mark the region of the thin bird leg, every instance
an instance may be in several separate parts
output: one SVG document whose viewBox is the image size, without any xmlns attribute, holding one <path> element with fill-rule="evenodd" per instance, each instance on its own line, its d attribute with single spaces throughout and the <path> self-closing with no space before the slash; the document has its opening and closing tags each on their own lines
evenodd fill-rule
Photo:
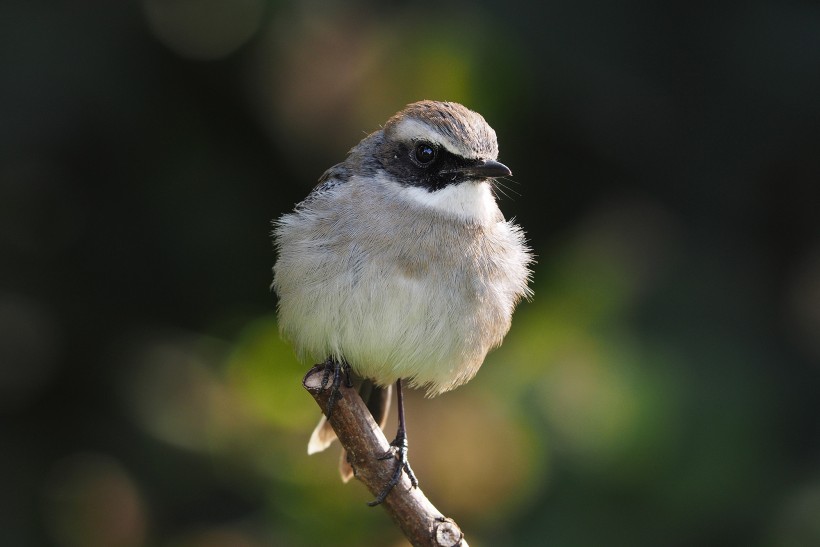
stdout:
<svg viewBox="0 0 820 547">
<path fill-rule="evenodd" d="M 328 359 L 323 363 L 324 369 L 321 385 L 322 390 L 327 388 L 332 375 L 332 381 L 330 385 L 331 392 L 328 400 L 326 417 L 329 421 L 336 403 L 341 397 L 340 386 L 344 375 L 347 379 L 347 385 L 351 388 L 350 373 L 350 367 L 346 362 L 342 361 L 341 363 L 332 357 L 328 357 Z"/>
<path fill-rule="evenodd" d="M 354 384 L 351 375 L 351 367 L 345 361 L 344 365 L 344 369 L 346 381 L 346 386 L 349 388 L 353 388 Z"/>
<path fill-rule="evenodd" d="M 409 464 L 407 456 L 408 446 L 408 441 L 406 431 L 401 378 L 396 383 L 396 387 L 399 424 L 396 437 L 391 443 L 391 449 L 378 459 L 383 460 L 395 457 L 398 461 L 390 480 L 385 487 L 374 500 L 367 504 L 372 507 L 382 503 L 390 492 L 398 483 L 401 477 L 402 471 L 406 472 L 410 480 L 413 487 L 418 487 L 418 481 Z"/>
</svg>

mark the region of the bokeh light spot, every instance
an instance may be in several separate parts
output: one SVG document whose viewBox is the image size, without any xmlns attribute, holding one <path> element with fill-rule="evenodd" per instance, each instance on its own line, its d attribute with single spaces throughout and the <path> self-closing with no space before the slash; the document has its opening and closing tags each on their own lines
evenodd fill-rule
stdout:
<svg viewBox="0 0 820 547">
<path fill-rule="evenodd" d="M 197 59 L 216 59 L 224 57 L 233 52 L 251 38 L 261 23 L 266 3 L 260 0 L 144 0 L 143 4 L 145 16 L 150 28 L 158 39 L 180 56 Z"/>
<path fill-rule="evenodd" d="M 407 415 L 411 447 L 411 462 L 419 476 L 434 478 L 423 485 L 426 494 L 452 512 L 481 522 L 482 526 L 490 527 L 501 522 L 530 498 L 536 485 L 541 485 L 549 469 L 549 461 L 542 442 L 536 441 L 534 433 L 494 394 L 484 392 L 476 395 L 474 391 L 467 388 L 432 399 L 423 399 L 418 392 L 412 392 L 408 398 Z M 386 435 L 392 439 L 393 430 L 388 426 Z M 486 510 L 492 506 L 491 514 Z"/>
<path fill-rule="evenodd" d="M 120 463 L 107 455 L 92 453 L 79 453 L 59 462 L 53 468 L 46 482 L 45 497 L 45 516 L 49 531 L 55 544 L 61 547 L 137 547 L 144 544 L 148 526 L 143 500 L 134 481 Z"/>
<path fill-rule="evenodd" d="M 221 384 L 212 366 L 226 350 L 218 341 L 186 334 L 172 335 L 155 334 L 137 337 L 129 345 L 133 363 L 128 377 L 124 379 L 125 400 L 137 422 L 154 436 L 172 445 L 193 450 L 204 450 L 219 439 L 215 434 L 219 425 L 229 423 L 235 418 L 238 406 L 231 403 L 230 395 Z"/>
</svg>

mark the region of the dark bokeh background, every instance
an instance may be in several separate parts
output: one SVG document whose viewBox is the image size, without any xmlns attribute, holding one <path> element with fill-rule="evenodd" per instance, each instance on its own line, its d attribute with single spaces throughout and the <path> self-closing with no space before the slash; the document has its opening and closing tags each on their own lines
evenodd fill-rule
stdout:
<svg viewBox="0 0 820 547">
<path fill-rule="evenodd" d="M 307 458 L 304 445 L 319 412 L 298 384 L 304 369 L 277 335 L 270 281 L 269 222 L 305 196 L 324 169 L 343 158 L 345 151 L 408 102 L 424 98 L 456 100 L 482 113 L 498 133 L 502 159 L 516 174 L 503 190 L 502 209 L 525 227 L 538 257 L 532 302 L 521 306 L 507 340 L 470 385 L 434 400 L 410 398 L 411 458 L 428 496 L 466 529 L 471 545 L 632 546 L 737 545 L 820 546 L 820 228 L 820 6 L 810 1 L 656 3 L 577 0 L 459 3 L 277 2 L 261 0 L 146 0 L 139 2 L 54 2 L 7 0 L 0 7 L 0 527 L 3 545 L 118 546 L 400 545 L 402 540 L 383 511 L 364 506 L 369 497 L 360 484 L 339 484 L 334 453 Z"/>
</svg>

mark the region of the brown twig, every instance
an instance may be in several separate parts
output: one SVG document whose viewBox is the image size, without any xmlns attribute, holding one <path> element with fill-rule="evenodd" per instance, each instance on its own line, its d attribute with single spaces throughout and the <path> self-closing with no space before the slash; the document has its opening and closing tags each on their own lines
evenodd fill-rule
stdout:
<svg viewBox="0 0 820 547">
<path fill-rule="evenodd" d="M 390 449 L 390 444 L 354 388 L 347 387 L 342 381 L 341 396 L 334 406 L 330 422 L 342 445 L 347 451 L 349 461 L 355 472 L 355 476 L 362 481 L 375 497 L 389 481 L 397 462 L 394 458 L 378 459 Z M 468 547 L 460 528 L 453 520 L 445 517 L 430 502 L 418 487 L 413 488 L 405 473 L 382 504 L 408 539 L 414 546 L 449 547 Z M 314 398 L 325 414 L 330 390 L 322 388 L 323 365 L 317 365 L 308 371 L 303 381 L 303 386 Z"/>
</svg>

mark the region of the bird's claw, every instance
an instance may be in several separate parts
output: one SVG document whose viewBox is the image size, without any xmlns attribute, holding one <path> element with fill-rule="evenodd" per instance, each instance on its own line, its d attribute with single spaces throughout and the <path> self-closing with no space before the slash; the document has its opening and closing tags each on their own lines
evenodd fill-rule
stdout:
<svg viewBox="0 0 820 547">
<path fill-rule="evenodd" d="M 390 443 L 391 448 L 387 450 L 384 454 L 378 457 L 379 460 L 385 460 L 393 458 L 397 460 L 392 476 L 383 490 L 378 494 L 374 500 L 367 504 L 372 507 L 381 504 L 392 490 L 400 481 L 402 472 L 406 473 L 410 481 L 413 488 L 418 487 L 418 481 L 409 463 L 407 455 L 408 445 L 406 435 L 399 434 L 394 441 Z"/>
<path fill-rule="evenodd" d="M 342 398 L 340 387 L 343 375 L 346 379 L 346 383 L 347 387 L 352 387 L 352 382 L 350 374 L 350 366 L 344 361 L 340 362 L 332 358 L 328 358 L 324 363 L 324 370 L 321 385 L 322 390 L 327 389 L 329 382 L 331 391 L 328 399 L 326 416 L 329 421 L 337 401 Z"/>
</svg>

